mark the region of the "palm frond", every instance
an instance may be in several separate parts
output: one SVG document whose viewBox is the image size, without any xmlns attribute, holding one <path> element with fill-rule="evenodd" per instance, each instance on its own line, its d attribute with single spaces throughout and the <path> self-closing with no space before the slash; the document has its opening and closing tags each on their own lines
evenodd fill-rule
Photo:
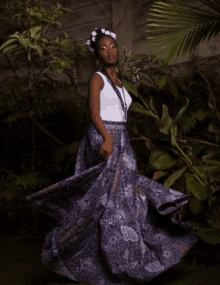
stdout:
<svg viewBox="0 0 220 285">
<path fill-rule="evenodd" d="M 183 6 L 190 7 L 190 9 L 175 5 L 159 2 L 154 2 L 149 10 L 157 14 L 150 13 L 147 15 L 155 16 L 155 19 L 147 19 L 147 27 L 151 27 L 152 29 L 146 31 L 148 35 L 156 34 L 155 36 L 147 37 L 148 40 L 154 40 L 154 43 L 148 45 L 155 47 L 160 46 L 164 50 L 162 53 L 170 52 L 166 60 L 167 62 L 172 60 L 176 54 L 176 58 L 180 55 L 181 49 L 183 58 L 187 53 L 192 51 L 198 45 L 203 41 L 207 39 L 209 41 L 211 37 L 215 37 L 220 31 L 220 22 L 219 18 L 220 12 L 220 5 L 219 1 L 213 0 L 199 0 L 210 8 L 215 10 L 215 14 L 189 5 L 179 0 L 170 0 L 176 3 L 182 4 Z M 169 44 L 167 48 L 163 44 Z"/>
</svg>

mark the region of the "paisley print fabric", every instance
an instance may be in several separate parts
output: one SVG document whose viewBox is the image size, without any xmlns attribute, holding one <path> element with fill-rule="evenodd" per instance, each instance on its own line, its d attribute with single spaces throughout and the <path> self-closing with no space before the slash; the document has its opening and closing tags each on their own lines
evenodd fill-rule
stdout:
<svg viewBox="0 0 220 285">
<path fill-rule="evenodd" d="M 77 158 L 74 175 L 27 197 L 32 205 L 57 220 L 57 225 L 46 236 L 42 252 L 42 263 L 47 268 L 74 281 L 100 285 L 144 284 L 171 267 L 176 265 L 197 240 L 195 229 L 191 227 L 185 222 L 179 221 L 178 216 L 180 207 L 188 203 L 188 197 L 184 194 L 172 189 L 167 189 L 161 184 L 139 174 L 136 158 L 125 122 L 103 121 L 106 127 L 114 141 L 114 151 L 106 162 L 99 153 L 103 143 L 103 138 L 92 122 L 82 139 Z"/>
</svg>

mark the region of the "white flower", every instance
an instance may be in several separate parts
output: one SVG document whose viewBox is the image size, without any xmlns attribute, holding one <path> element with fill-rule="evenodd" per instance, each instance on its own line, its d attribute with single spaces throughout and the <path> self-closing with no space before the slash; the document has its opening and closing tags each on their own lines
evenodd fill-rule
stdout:
<svg viewBox="0 0 220 285">
<path fill-rule="evenodd" d="M 97 34 L 94 30 L 92 33 L 93 36 L 96 36 Z"/>
<path fill-rule="evenodd" d="M 111 31 L 110 35 L 115 39 L 116 39 L 116 37 L 115 33 L 112 33 Z"/>
<path fill-rule="evenodd" d="M 104 35 L 105 32 L 105 29 L 101 29 L 101 31 Z"/>
<path fill-rule="evenodd" d="M 91 41 L 89 40 L 87 40 L 86 44 L 89 45 L 90 45 Z"/>
<path fill-rule="evenodd" d="M 94 52 L 94 49 L 93 48 L 89 48 L 90 51 L 93 52 Z"/>
<path fill-rule="evenodd" d="M 95 43 L 96 38 L 94 37 L 92 37 L 92 41 L 94 41 Z"/>
<path fill-rule="evenodd" d="M 109 31 L 105 31 L 105 32 L 106 35 L 110 35 L 110 32 Z"/>
</svg>

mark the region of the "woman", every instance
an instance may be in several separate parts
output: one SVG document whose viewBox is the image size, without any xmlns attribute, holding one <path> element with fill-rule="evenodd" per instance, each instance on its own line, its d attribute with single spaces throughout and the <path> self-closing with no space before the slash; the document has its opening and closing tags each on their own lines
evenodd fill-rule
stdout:
<svg viewBox="0 0 220 285">
<path fill-rule="evenodd" d="M 50 231 L 46 237 L 42 254 L 42 263 L 47 268 L 74 281 L 84 281 L 90 284 L 102 285 L 125 284 L 144 284 L 164 271 L 180 262 L 184 254 L 198 241 L 194 230 L 185 223 L 178 220 L 178 215 L 180 207 L 188 203 L 188 196 L 172 189 L 167 189 L 161 184 L 139 174 L 135 155 L 126 126 L 127 122 L 126 115 L 132 99 L 116 75 L 116 67 L 119 55 L 115 34 L 103 29 L 95 29 L 87 43 L 95 54 L 102 67 L 102 72 L 95 72 L 90 81 L 90 97 L 92 121 L 83 138 L 78 153 L 74 175 L 58 183 L 31 195 L 26 198 L 36 207 L 50 215 L 58 221 L 58 225 Z"/>
</svg>

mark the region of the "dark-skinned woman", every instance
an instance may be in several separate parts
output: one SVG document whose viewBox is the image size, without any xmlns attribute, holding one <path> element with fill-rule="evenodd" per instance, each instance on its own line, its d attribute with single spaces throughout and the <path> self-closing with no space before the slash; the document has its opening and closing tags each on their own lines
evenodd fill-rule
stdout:
<svg viewBox="0 0 220 285">
<path fill-rule="evenodd" d="M 139 174 L 136 158 L 127 128 L 127 113 L 132 102 L 132 98 L 123 85 L 123 79 L 117 77 L 116 69 L 119 65 L 119 52 L 115 33 L 96 27 L 87 43 L 96 57 L 101 67 L 101 71 L 96 71 L 92 76 L 89 83 L 91 123 L 82 139 L 78 152 L 74 175 L 27 197 L 32 204 L 57 220 L 58 225 L 51 230 L 46 237 L 42 254 L 42 262 L 45 267 L 76 282 L 84 282 L 99 285 L 145 284 L 163 272 L 180 262 L 185 253 L 197 242 L 196 231 L 185 222 L 179 220 L 178 215 L 182 207 L 189 202 L 188 196 L 173 189 L 166 189 L 164 185 Z"/>
</svg>

